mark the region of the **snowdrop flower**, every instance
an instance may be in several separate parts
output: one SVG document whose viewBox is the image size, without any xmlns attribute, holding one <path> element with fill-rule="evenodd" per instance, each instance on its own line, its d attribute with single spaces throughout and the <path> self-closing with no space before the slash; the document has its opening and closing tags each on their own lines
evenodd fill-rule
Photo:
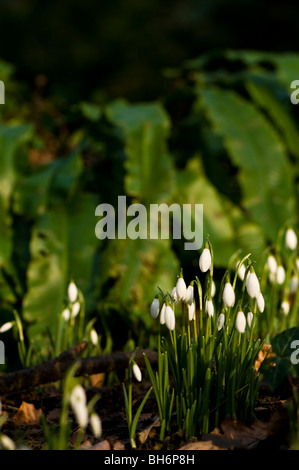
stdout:
<svg viewBox="0 0 299 470">
<path fill-rule="evenodd" d="M 15 450 L 16 448 L 14 443 L 11 438 L 6 435 L 2 434 L 0 437 L 0 442 L 3 449 L 10 450 Z"/>
<path fill-rule="evenodd" d="M 285 275 L 285 270 L 283 266 L 281 265 L 280 264 L 277 268 L 276 275 L 276 283 L 280 285 L 284 283 L 286 274 Z"/>
<path fill-rule="evenodd" d="M 226 282 L 224 287 L 223 294 L 223 300 L 224 304 L 228 307 L 233 307 L 235 303 L 235 293 L 233 288 L 230 282 Z"/>
<path fill-rule="evenodd" d="M 296 275 L 292 277 L 290 281 L 290 291 L 292 294 L 296 292 L 298 288 L 298 278 Z"/>
<path fill-rule="evenodd" d="M 97 438 L 101 437 L 102 433 L 102 423 L 100 418 L 97 413 L 93 412 L 92 412 L 90 416 L 90 424 L 92 429 L 93 435 Z"/>
<path fill-rule="evenodd" d="M 264 298 L 261 292 L 260 293 L 256 299 L 257 305 L 258 308 L 261 313 L 263 313 L 265 307 L 265 303 Z"/>
<path fill-rule="evenodd" d="M 205 309 L 209 317 L 213 317 L 214 313 L 214 306 L 212 300 L 206 300 L 205 307 Z"/>
<path fill-rule="evenodd" d="M 70 402 L 78 423 L 80 427 L 85 428 L 87 428 L 86 427 L 88 423 L 88 412 L 86 404 L 86 395 L 84 390 L 82 386 L 78 384 L 78 385 L 75 386 L 71 392 L 70 397 Z"/>
<path fill-rule="evenodd" d="M 161 325 L 165 324 L 165 313 L 166 307 L 165 303 L 163 303 L 160 314 L 160 323 Z"/>
<path fill-rule="evenodd" d="M 238 271 L 238 275 L 241 280 L 244 281 L 246 269 L 244 265 L 245 264 L 242 264 L 239 269 Z M 238 268 L 238 263 L 237 266 Z"/>
<path fill-rule="evenodd" d="M 239 311 L 237 314 L 236 321 L 236 328 L 239 333 L 243 333 L 245 332 L 246 324 L 246 319 L 244 314 L 243 311 Z"/>
<path fill-rule="evenodd" d="M 259 296 L 260 290 L 260 284 L 257 276 L 255 272 L 254 271 L 250 271 L 247 276 L 246 281 L 246 287 L 248 294 L 251 298 L 256 298 Z"/>
<path fill-rule="evenodd" d="M 7 322 L 3 324 L 0 329 L 0 333 L 3 333 L 8 331 L 13 327 L 14 323 L 15 322 Z"/>
<path fill-rule="evenodd" d="M 210 250 L 207 248 L 205 248 L 202 253 L 199 259 L 199 266 L 201 271 L 204 272 L 208 271 L 210 269 L 212 261 Z"/>
<path fill-rule="evenodd" d="M 171 294 L 172 298 L 174 299 L 174 303 L 177 304 L 178 300 L 176 286 L 172 289 Z"/>
<path fill-rule="evenodd" d="M 185 299 L 187 289 L 185 281 L 184 281 L 183 277 L 179 277 L 176 284 L 176 288 L 177 296 L 178 300 L 180 300 L 184 301 Z"/>
<path fill-rule="evenodd" d="M 185 297 L 185 301 L 190 305 L 194 304 L 193 303 L 194 297 L 194 289 L 193 285 L 189 285 L 187 289 Z"/>
<path fill-rule="evenodd" d="M 95 329 L 93 328 L 90 332 L 90 336 L 92 344 L 95 346 L 98 344 L 98 335 Z"/>
<path fill-rule="evenodd" d="M 155 319 L 158 317 L 160 308 L 159 300 L 156 296 L 152 302 L 150 310 L 151 316 L 154 320 Z"/>
<path fill-rule="evenodd" d="M 77 300 L 78 296 L 78 290 L 75 283 L 73 281 L 69 283 L 68 290 L 68 296 L 71 303 L 73 303 Z"/>
<path fill-rule="evenodd" d="M 225 322 L 225 315 L 222 313 L 221 312 L 218 318 L 217 327 L 219 332 L 221 330 Z"/>
<path fill-rule="evenodd" d="M 283 313 L 283 314 L 288 315 L 288 314 L 290 310 L 290 305 L 288 301 L 289 300 L 284 300 L 286 301 L 283 301 L 281 305 L 281 309 Z"/>
<path fill-rule="evenodd" d="M 134 362 L 133 367 L 132 366 L 133 373 L 137 381 L 141 382 L 142 380 L 142 374 L 140 369 L 138 365 Z"/>
<path fill-rule="evenodd" d="M 69 309 L 67 308 L 63 310 L 62 315 L 63 319 L 66 321 L 68 321 L 70 319 L 71 313 Z"/>
<path fill-rule="evenodd" d="M 253 318 L 253 314 L 250 310 L 247 314 L 247 323 L 249 327 L 250 329 L 251 327 Z"/>
<path fill-rule="evenodd" d="M 77 303 L 76 301 L 72 307 L 72 314 L 71 314 L 74 319 L 78 314 L 80 310 L 81 307 L 79 302 L 77 300 Z"/>
<path fill-rule="evenodd" d="M 277 270 L 277 262 L 274 256 L 273 255 L 269 255 L 267 260 L 267 264 L 270 274 L 275 274 Z"/>
<path fill-rule="evenodd" d="M 293 229 L 291 228 L 290 228 L 286 231 L 285 240 L 285 244 L 287 248 L 291 250 L 295 250 L 297 246 L 298 240 L 297 241 L 297 236 Z"/>
<path fill-rule="evenodd" d="M 194 302 L 191 304 L 188 303 L 188 315 L 189 321 L 190 321 L 194 320 L 195 316 L 195 306 Z"/>
<path fill-rule="evenodd" d="M 166 306 L 165 313 L 165 323 L 167 327 L 170 331 L 173 331 L 175 327 L 175 315 L 173 310 L 170 306 Z"/>
</svg>

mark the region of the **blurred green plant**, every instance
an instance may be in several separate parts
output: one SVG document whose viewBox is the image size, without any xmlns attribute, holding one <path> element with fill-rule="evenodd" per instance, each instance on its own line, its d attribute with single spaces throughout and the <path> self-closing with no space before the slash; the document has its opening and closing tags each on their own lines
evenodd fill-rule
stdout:
<svg viewBox="0 0 299 470">
<path fill-rule="evenodd" d="M 132 335 L 141 345 L 150 342 L 151 324 L 145 313 L 154 294 L 154 285 L 164 290 L 175 281 L 174 273 L 178 271 L 180 259 L 188 276 L 192 277 L 195 269 L 190 253 L 184 252 L 183 243 L 176 240 L 98 240 L 95 236 L 95 209 L 99 203 L 106 202 L 116 206 L 118 195 L 126 195 L 128 204 L 134 201 L 147 206 L 152 203 L 203 204 L 203 237 L 209 236 L 213 241 L 216 269 L 224 269 L 235 250 L 253 253 L 258 265 L 267 246 L 275 245 L 280 228 L 286 223 L 297 226 L 299 135 L 296 108 L 290 102 L 289 84 L 299 75 L 298 55 L 244 51 L 225 51 L 220 55 L 210 53 L 188 62 L 172 74 L 178 83 L 167 96 L 156 102 L 131 104 L 123 100 L 102 104 L 83 102 L 71 107 L 66 121 L 46 102 L 42 112 L 30 108 L 37 105 L 22 102 L 18 85 L 13 78 L 13 67 L 0 62 L 0 77 L 7 81 L 6 105 L 1 107 L 0 140 L 0 302 L 2 323 L 13 320 L 13 310 L 22 318 L 25 342 L 44 346 L 45 337 L 53 337 L 58 318 L 63 310 L 67 285 L 73 278 L 86 300 L 86 319 L 97 315 L 104 338 L 123 346 Z"/>
</svg>

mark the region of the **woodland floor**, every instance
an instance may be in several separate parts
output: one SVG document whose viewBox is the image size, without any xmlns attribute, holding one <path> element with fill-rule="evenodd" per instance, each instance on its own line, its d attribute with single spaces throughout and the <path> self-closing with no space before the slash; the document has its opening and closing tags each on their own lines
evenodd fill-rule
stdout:
<svg viewBox="0 0 299 470">
<path fill-rule="evenodd" d="M 228 419 L 224 420 L 219 428 L 200 438 L 185 442 L 181 432 L 172 432 L 167 435 L 162 447 L 159 443 L 159 420 L 154 396 L 150 395 L 138 422 L 136 441 L 138 450 L 165 450 L 169 451 L 178 450 L 248 450 L 255 449 L 262 450 L 279 449 L 286 450 L 290 448 L 289 422 L 286 404 L 291 395 L 291 389 L 287 380 L 275 394 L 270 392 L 266 384 L 262 383 L 253 421 L 250 425 Z M 47 423 L 55 429 L 59 422 L 61 396 L 58 385 L 54 384 L 37 387 L 32 391 L 12 393 L 2 397 L 2 413 L 7 417 L 0 431 L 9 436 L 20 449 L 24 447 L 35 450 L 45 450 L 45 443 L 42 425 L 40 420 L 41 412 L 46 417 Z M 80 447 L 87 450 L 130 450 L 124 407 L 123 393 L 121 383 L 110 387 L 96 386 L 96 374 L 92 381 L 95 385 L 87 387 L 86 391 L 88 400 L 95 394 L 99 394 L 100 398 L 96 404 L 95 409 L 101 418 L 103 431 L 101 438 L 95 438 L 88 427 Z M 138 405 L 151 385 L 144 379 L 141 383 L 134 383 L 133 394 L 133 405 L 135 409 Z M 69 415 L 72 425 L 72 430 L 70 442 L 70 450 L 76 439 L 77 428 L 75 420 L 70 410 Z"/>
</svg>

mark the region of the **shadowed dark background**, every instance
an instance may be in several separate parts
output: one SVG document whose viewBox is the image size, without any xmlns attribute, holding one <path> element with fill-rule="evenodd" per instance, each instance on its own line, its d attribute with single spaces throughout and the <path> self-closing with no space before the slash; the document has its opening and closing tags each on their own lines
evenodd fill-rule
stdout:
<svg viewBox="0 0 299 470">
<path fill-rule="evenodd" d="M 179 66 L 184 61 L 210 50 L 230 48 L 237 49 L 252 49 L 274 51 L 298 51 L 299 41 L 294 4 L 280 1 L 218 0 L 211 1 L 181 0 L 142 0 L 112 0 L 108 2 L 93 0 L 71 0 L 44 2 L 36 0 L 1 0 L 0 5 L 0 57 L 16 65 L 16 76 L 34 87 L 36 76 L 43 73 L 47 78 L 47 90 L 53 94 L 60 94 L 69 101 L 76 102 L 80 99 L 89 99 L 95 89 L 102 90 L 109 99 L 120 96 L 133 100 L 152 100 L 165 93 L 169 84 L 163 73 L 164 68 Z"/>
</svg>

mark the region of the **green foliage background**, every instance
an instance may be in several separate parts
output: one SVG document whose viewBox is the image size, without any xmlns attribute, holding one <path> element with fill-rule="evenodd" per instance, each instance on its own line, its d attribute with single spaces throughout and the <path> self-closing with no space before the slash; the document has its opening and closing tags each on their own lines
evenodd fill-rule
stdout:
<svg viewBox="0 0 299 470">
<path fill-rule="evenodd" d="M 127 195 L 127 203 L 139 202 L 147 206 L 152 203 L 204 204 L 204 238 L 209 234 L 214 249 L 216 266 L 220 274 L 236 250 L 251 254 L 257 263 L 266 245 L 274 244 L 279 230 L 284 223 L 298 224 L 298 187 L 299 129 L 297 108 L 290 101 L 290 83 L 299 76 L 299 56 L 295 54 L 229 50 L 221 53 L 221 61 L 215 59 L 215 54 L 203 55 L 170 72 L 172 85 L 170 92 L 155 102 L 131 103 L 124 100 L 81 102 L 69 107 L 68 114 L 62 119 L 44 99 L 40 108 L 21 99 L 20 84 L 14 80 L 13 68 L 4 62 L 0 64 L 0 77 L 6 84 L 6 105 L 1 107 L 0 142 L 0 293 L 1 323 L 12 319 L 12 309 L 18 309 L 26 325 L 27 340 L 40 348 L 49 333 L 53 336 L 56 319 L 64 306 L 68 282 L 73 279 L 86 297 L 87 316 L 97 316 L 99 330 L 113 337 L 115 347 L 123 346 L 129 338 L 138 339 L 139 344 L 147 344 L 152 326 L 149 311 L 149 305 L 159 285 L 163 290 L 171 290 L 183 265 L 186 279 L 198 273 L 198 252 L 184 252 L 183 240 L 98 240 L 95 235 L 95 208 L 101 203 L 117 204 L 117 195 Z"/>
</svg>

